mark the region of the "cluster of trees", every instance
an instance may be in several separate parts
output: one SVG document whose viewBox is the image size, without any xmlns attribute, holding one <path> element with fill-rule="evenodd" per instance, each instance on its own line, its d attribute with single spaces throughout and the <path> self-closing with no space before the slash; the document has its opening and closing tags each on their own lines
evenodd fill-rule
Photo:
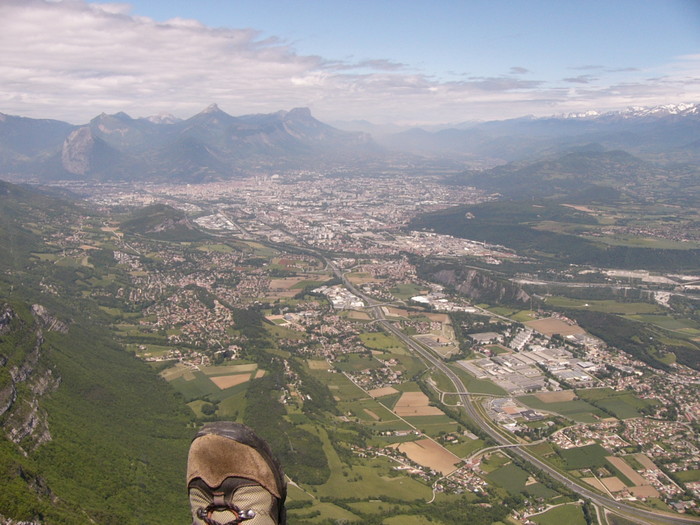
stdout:
<svg viewBox="0 0 700 525">
<path fill-rule="evenodd" d="M 569 310 L 564 313 L 576 321 L 585 330 L 609 344 L 644 362 L 650 366 L 662 370 L 670 370 L 669 365 L 662 360 L 663 356 L 668 353 L 674 353 L 677 361 L 696 370 L 700 369 L 700 347 L 688 341 L 683 344 L 669 344 L 665 342 L 666 338 L 656 330 L 646 324 L 625 319 L 617 315 L 585 310 Z"/>
</svg>

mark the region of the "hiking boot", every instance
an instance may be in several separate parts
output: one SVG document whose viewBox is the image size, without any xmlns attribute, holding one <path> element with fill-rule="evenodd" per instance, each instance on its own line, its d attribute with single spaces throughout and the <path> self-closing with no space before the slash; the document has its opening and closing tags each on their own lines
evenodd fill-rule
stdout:
<svg viewBox="0 0 700 525">
<path fill-rule="evenodd" d="M 286 525 L 286 515 L 284 504 L 286 496 L 286 484 L 281 467 L 272 454 L 269 445 L 245 425 L 233 422 L 215 422 L 204 426 L 192 441 L 189 452 L 187 471 L 188 490 L 194 525 L 235 525 L 241 523 L 245 525 Z"/>
</svg>

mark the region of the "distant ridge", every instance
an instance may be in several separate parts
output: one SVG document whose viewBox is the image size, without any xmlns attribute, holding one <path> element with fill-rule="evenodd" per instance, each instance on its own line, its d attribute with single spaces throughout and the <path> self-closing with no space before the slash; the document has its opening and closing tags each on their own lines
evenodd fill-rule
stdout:
<svg viewBox="0 0 700 525">
<path fill-rule="evenodd" d="M 77 126 L 55 120 L 35 119 L 0 114 L 0 177 L 13 180 L 33 180 L 43 182 L 68 179 L 85 180 L 198 182 L 229 179 L 264 170 L 291 169 L 315 169 L 334 166 L 339 162 L 359 164 L 396 159 L 395 154 L 430 157 L 448 157 L 483 167 L 562 154 L 597 144 L 601 150 L 624 150 L 643 160 L 665 163 L 700 163 L 700 104 L 686 103 L 647 107 L 632 107 L 625 110 L 603 113 L 589 111 L 542 118 L 529 117 L 489 122 L 467 122 L 437 131 L 416 128 L 374 139 L 365 131 L 373 129 L 368 121 L 354 127 L 364 131 L 344 131 L 317 120 L 306 107 L 266 114 L 230 115 L 213 103 L 196 115 L 182 121 L 166 113 L 144 118 L 134 118 L 123 112 L 99 115 L 85 125 Z"/>
<path fill-rule="evenodd" d="M 362 159 L 380 154 L 381 150 L 366 133 L 341 131 L 315 119 L 308 108 L 296 108 L 289 111 L 233 117 L 213 104 L 185 121 L 167 114 L 135 119 L 123 112 L 99 115 L 85 125 L 77 126 L 57 121 L 29 119 L 0 114 L 0 175 L 19 180 L 30 178 L 46 181 L 65 179 L 100 180 L 152 180 L 186 182 L 229 179 L 256 167 L 305 167 L 344 158 Z"/>
<path fill-rule="evenodd" d="M 697 138 L 700 134 L 700 103 L 687 103 L 648 107 L 633 107 L 620 111 L 606 112 L 588 111 L 541 118 L 529 117 L 487 122 L 467 122 L 436 131 L 410 130 L 382 137 L 380 141 L 385 147 L 430 155 L 455 155 L 470 159 L 474 158 L 491 160 L 494 164 L 560 153 L 591 143 L 601 144 L 605 149 L 619 149 L 627 151 L 645 160 L 700 163 L 700 150 L 697 146 Z"/>
</svg>

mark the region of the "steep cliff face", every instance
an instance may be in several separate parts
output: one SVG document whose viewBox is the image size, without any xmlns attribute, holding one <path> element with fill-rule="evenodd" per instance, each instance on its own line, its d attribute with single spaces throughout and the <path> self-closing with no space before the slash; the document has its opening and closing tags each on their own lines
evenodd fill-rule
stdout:
<svg viewBox="0 0 700 525">
<path fill-rule="evenodd" d="M 90 160 L 92 150 L 95 144 L 95 141 L 88 127 L 83 127 L 74 131 L 68 136 L 63 145 L 61 158 L 63 168 L 69 172 L 75 174 L 83 175 L 89 171 L 91 163 Z"/>
<path fill-rule="evenodd" d="M 46 413 L 40 406 L 40 398 L 58 387 L 61 379 L 43 362 L 44 344 L 43 330 L 67 331 L 67 325 L 54 317 L 41 305 L 34 305 L 31 310 L 34 318 L 25 318 L 18 314 L 12 306 L 5 304 L 0 309 L 0 423 L 5 436 L 20 447 L 25 454 L 34 450 L 51 439 Z"/>
<path fill-rule="evenodd" d="M 474 269 L 455 267 L 449 268 L 426 269 L 426 278 L 451 287 L 461 294 L 471 299 L 490 303 L 509 304 L 526 304 L 531 298 L 523 289 L 505 280 L 495 278 L 486 273 Z"/>
</svg>

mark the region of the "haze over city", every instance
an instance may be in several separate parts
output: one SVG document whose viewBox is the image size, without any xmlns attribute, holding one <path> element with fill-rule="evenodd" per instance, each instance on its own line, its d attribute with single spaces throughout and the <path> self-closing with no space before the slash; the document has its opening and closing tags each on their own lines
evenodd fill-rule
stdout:
<svg viewBox="0 0 700 525">
<path fill-rule="evenodd" d="M 0 109 L 2 113 L 83 123 L 100 113 L 124 111 L 135 117 L 168 112 L 186 119 L 214 102 L 230 115 L 265 113 L 308 106 L 316 117 L 325 122 L 364 120 L 379 124 L 423 125 L 558 114 L 697 101 L 700 97 L 700 3 L 692 1 L 541 2 L 406 2 L 144 1 L 107 3 L 78 0 L 4 0 L 0 5 L 0 47 L 3 51 Z"/>
</svg>

